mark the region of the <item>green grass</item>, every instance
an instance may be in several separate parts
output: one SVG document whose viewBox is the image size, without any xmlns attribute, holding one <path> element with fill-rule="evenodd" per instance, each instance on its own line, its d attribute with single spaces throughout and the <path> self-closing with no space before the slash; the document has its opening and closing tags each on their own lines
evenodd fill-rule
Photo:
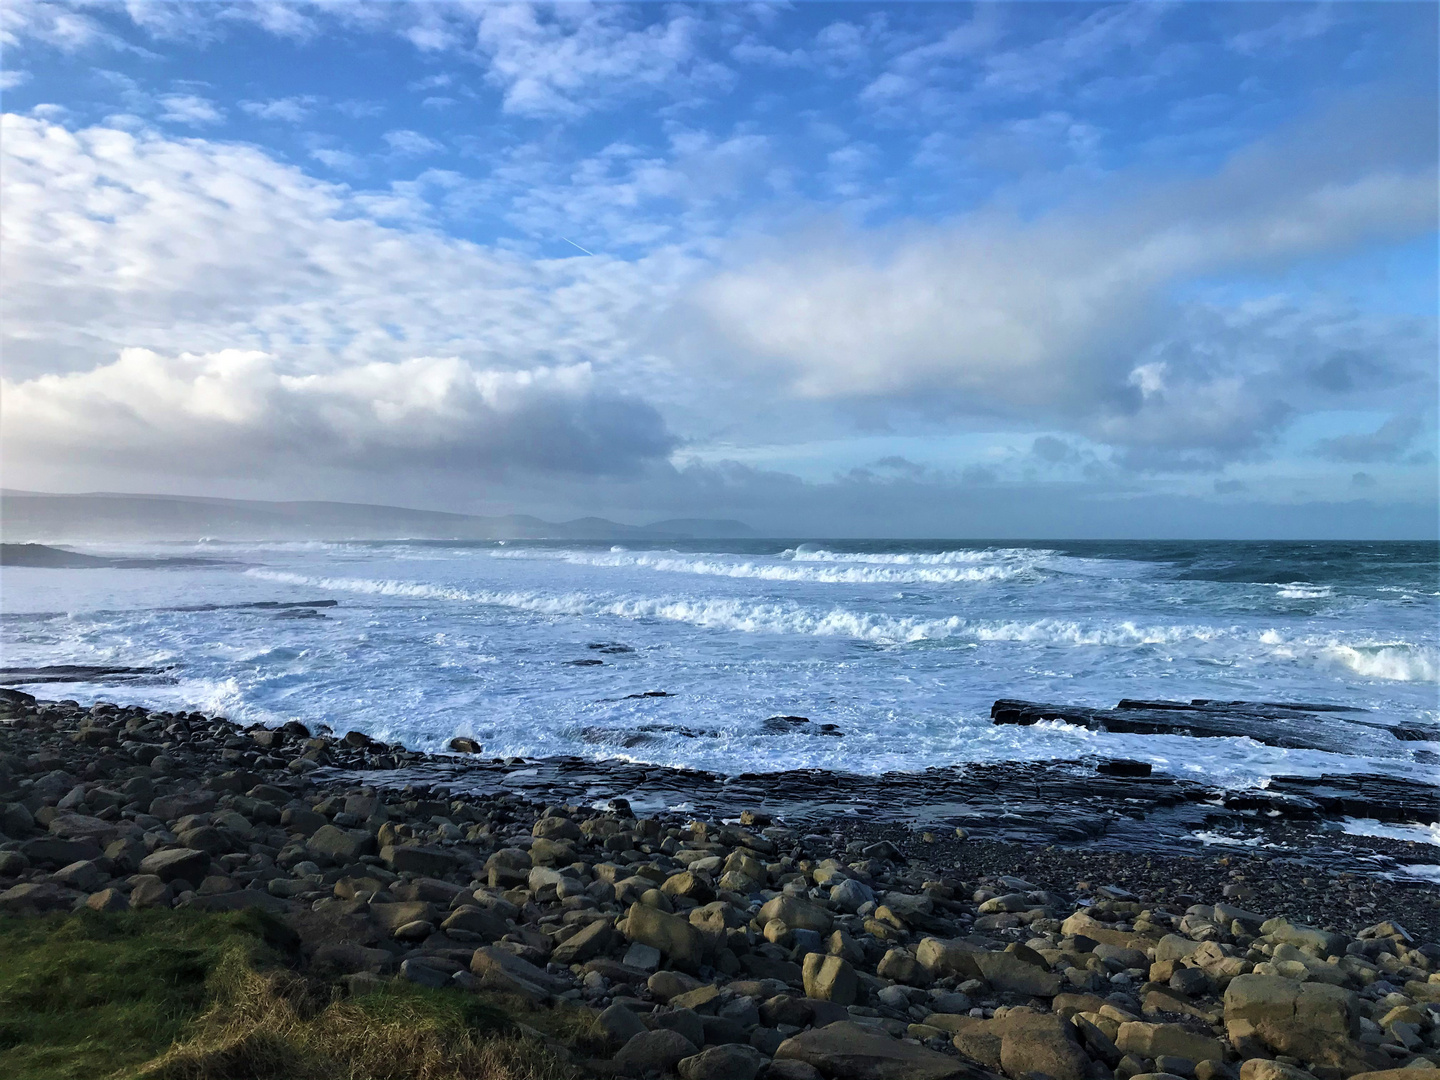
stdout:
<svg viewBox="0 0 1440 1080">
<path fill-rule="evenodd" d="M 277 960 L 294 937 L 282 925 L 256 912 L 217 914 L 176 911 L 138 911 L 109 914 L 87 913 L 38 919 L 0 918 L 0 1057 L 11 1080 L 61 1080 L 123 1076 L 166 1049 L 210 1003 L 209 977 L 228 956 L 249 964 Z"/>
<path fill-rule="evenodd" d="M 0 1073 L 7 1080 L 520 1080 L 565 1080 L 574 1072 L 510 1018 L 524 1012 L 526 1026 L 588 1052 L 600 1044 L 593 1012 L 566 1007 L 532 1010 L 522 1001 L 391 981 L 355 998 L 289 969 L 296 941 L 289 928 L 258 911 L 222 914 L 153 910 L 104 914 L 87 912 L 36 919 L 0 918 Z"/>
</svg>

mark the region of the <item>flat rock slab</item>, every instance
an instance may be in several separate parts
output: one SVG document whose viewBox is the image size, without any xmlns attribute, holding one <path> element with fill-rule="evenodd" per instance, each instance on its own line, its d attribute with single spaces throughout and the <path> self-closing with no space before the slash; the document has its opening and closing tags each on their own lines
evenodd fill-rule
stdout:
<svg viewBox="0 0 1440 1080">
<path fill-rule="evenodd" d="M 1280 748 L 1320 750 L 1350 756 L 1358 750 L 1381 756 L 1403 757 L 1404 749 L 1397 743 L 1435 737 L 1421 730 L 1361 720 L 1353 715 L 1361 710 L 1266 703 L 1205 701 L 1179 702 L 1122 700 L 1113 710 L 1006 699 L 994 702 L 991 712 L 992 724 L 1029 726 L 1043 721 L 1059 721 L 1097 731 L 1137 734 L 1167 734 L 1201 738 L 1242 737 Z M 1325 719 L 1315 713 L 1323 711 Z"/>
<path fill-rule="evenodd" d="M 777 1058 L 803 1061 L 834 1080 L 954 1080 L 990 1076 L 980 1067 L 913 1044 L 897 1040 L 882 1031 L 848 1020 L 803 1032 L 783 1042 L 775 1054 Z"/>
</svg>

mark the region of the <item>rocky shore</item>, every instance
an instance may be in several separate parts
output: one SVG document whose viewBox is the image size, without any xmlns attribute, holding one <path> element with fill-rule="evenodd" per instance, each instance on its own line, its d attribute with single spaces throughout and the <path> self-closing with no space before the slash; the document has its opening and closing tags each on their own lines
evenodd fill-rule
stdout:
<svg viewBox="0 0 1440 1080">
<path fill-rule="evenodd" d="M 1189 856 L 944 833 L 896 822 L 806 818 L 801 828 L 735 802 L 716 814 L 635 811 L 626 799 L 537 798 L 535 789 L 457 792 L 440 784 L 397 786 L 425 757 L 357 734 L 314 734 L 298 724 L 245 730 L 220 718 L 100 704 L 89 707 L 0 690 L 0 913 L 22 916 L 76 910 L 265 908 L 298 934 L 297 965 L 355 995 L 394 978 L 461 994 L 500 992 L 538 1011 L 567 1006 L 592 1012 L 597 1038 L 553 1049 L 577 1076 L 679 1076 L 687 1080 L 1041 1077 L 1065 1080 L 1403 1080 L 1440 1066 L 1440 894 L 1430 885 L 1276 860 L 1258 849 Z"/>
</svg>

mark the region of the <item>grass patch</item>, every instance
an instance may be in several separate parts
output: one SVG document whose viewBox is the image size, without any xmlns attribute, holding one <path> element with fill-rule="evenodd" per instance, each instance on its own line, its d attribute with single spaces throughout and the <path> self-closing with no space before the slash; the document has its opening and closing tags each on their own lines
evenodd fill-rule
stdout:
<svg viewBox="0 0 1440 1080">
<path fill-rule="evenodd" d="M 0 1057 L 7 1080 L 64 1080 L 102 1077 L 168 1080 L 569 1080 L 575 1072 L 546 1048 L 541 1033 L 571 1045 L 596 1043 L 598 1035 L 592 1013 L 574 1008 L 529 1011 L 530 1029 L 510 1018 L 527 1008 L 523 1003 L 395 981 L 358 996 L 346 997 L 336 987 L 301 976 L 280 963 L 293 940 L 287 928 L 261 913 L 217 914 L 177 911 L 142 911 L 103 915 L 92 913 L 27 920 L 0 919 Z"/>
<path fill-rule="evenodd" d="M 217 914 L 186 912 L 137 911 L 104 915 L 90 912 L 37 919 L 0 918 L 0 1059 L 12 1080 L 76 1080 L 123 1074 L 163 1051 L 209 1003 L 208 977 L 229 956 L 246 965 L 277 958 L 290 941 L 287 929 L 257 912 Z"/>
</svg>

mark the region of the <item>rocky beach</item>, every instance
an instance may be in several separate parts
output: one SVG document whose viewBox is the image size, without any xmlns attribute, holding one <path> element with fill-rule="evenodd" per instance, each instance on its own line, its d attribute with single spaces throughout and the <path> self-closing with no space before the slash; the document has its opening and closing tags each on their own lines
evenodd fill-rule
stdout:
<svg viewBox="0 0 1440 1080">
<path fill-rule="evenodd" d="M 574 762 L 488 759 L 459 739 L 450 755 L 424 755 L 359 734 L 239 725 L 212 715 L 38 699 L 14 690 L 0 692 L 0 909 L 11 923 L 41 918 L 125 919 L 128 912 L 217 913 L 258 909 L 289 929 L 288 969 L 344 1002 L 402 983 L 458 999 L 503 1001 L 543 1062 L 525 1075 L 738 1078 L 1048 1077 L 1052 1080 L 1334 1080 L 1378 1074 L 1397 1080 L 1440 1065 L 1440 890 L 1392 869 L 1424 860 L 1417 843 L 1362 837 L 1315 839 L 1326 815 L 1410 797 L 1403 792 L 1337 793 L 1331 777 L 1265 805 L 1217 801 L 1110 763 L 1087 781 L 1057 768 L 920 777 L 865 785 L 816 776 L 730 782 L 677 770 L 580 769 Z M 1246 821 L 1265 846 L 1178 847 L 1173 838 L 1206 816 L 1214 828 Z M 1074 832 L 1087 815 L 1108 825 Z M 564 1013 L 569 1037 L 547 1021 Z"/>
</svg>

